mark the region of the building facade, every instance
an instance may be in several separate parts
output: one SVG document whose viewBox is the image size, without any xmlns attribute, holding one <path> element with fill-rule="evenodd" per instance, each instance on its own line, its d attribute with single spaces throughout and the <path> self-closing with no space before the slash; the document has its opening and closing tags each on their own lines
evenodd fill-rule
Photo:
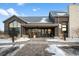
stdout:
<svg viewBox="0 0 79 59">
<path fill-rule="evenodd" d="M 69 9 L 69 37 L 79 37 L 78 32 L 79 34 L 79 27 L 78 22 L 79 24 L 79 18 L 78 20 L 79 16 L 79 4 L 70 4 Z"/>
<path fill-rule="evenodd" d="M 18 36 L 24 36 L 25 35 L 31 38 L 34 37 L 62 37 L 63 35 L 62 29 L 62 25 L 65 24 L 66 26 L 66 30 L 65 34 L 66 32 L 66 37 L 68 37 L 68 28 L 69 20 L 69 16 L 67 12 L 60 12 L 54 11 L 50 11 L 48 16 L 37 16 L 23 17 L 15 16 L 15 15 L 4 21 L 4 30 L 6 34 L 9 34 L 11 32 L 9 31 L 13 29 L 11 28 L 15 28 L 18 32 Z"/>
<path fill-rule="evenodd" d="M 37 16 L 23 17 L 15 16 L 15 15 L 11 17 L 4 21 L 4 30 L 6 34 L 8 34 L 11 32 L 9 31 L 13 29 L 11 28 L 15 28 L 18 32 L 18 36 L 22 36 L 25 35 L 29 37 L 61 37 L 59 38 L 63 37 L 64 32 L 67 38 L 68 37 L 79 37 L 79 24 L 78 26 L 79 21 L 78 16 L 79 18 L 79 4 L 70 4 L 68 7 L 68 12 L 53 11 L 50 11 L 48 16 Z M 66 32 L 63 31 L 64 29 L 65 31 Z M 64 27 L 66 28 L 63 28 Z"/>
</svg>

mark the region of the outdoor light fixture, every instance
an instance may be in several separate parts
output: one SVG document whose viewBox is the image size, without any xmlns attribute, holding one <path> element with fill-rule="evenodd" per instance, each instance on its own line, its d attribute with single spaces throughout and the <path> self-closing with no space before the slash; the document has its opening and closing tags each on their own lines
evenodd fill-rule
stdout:
<svg viewBox="0 0 79 59">
<path fill-rule="evenodd" d="M 59 28 L 61 29 L 61 24 L 59 24 Z"/>
<path fill-rule="evenodd" d="M 66 25 L 64 25 L 66 24 L 62 25 L 62 31 L 66 31 Z"/>
</svg>

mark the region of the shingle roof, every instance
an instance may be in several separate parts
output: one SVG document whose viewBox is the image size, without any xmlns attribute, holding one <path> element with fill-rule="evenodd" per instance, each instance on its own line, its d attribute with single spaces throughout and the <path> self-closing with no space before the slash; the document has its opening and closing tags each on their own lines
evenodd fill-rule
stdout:
<svg viewBox="0 0 79 59">
<path fill-rule="evenodd" d="M 32 23 L 47 23 L 51 21 L 49 20 L 48 16 L 29 16 L 27 17 L 18 17 L 21 19 L 27 22 Z"/>
<path fill-rule="evenodd" d="M 21 16 L 15 16 L 14 14 L 14 16 L 19 18 L 25 22 L 32 23 L 51 23 L 51 20 L 49 19 L 49 15 L 47 16 L 29 16 L 25 17 Z M 50 17 L 57 16 L 69 16 L 68 12 L 64 12 L 56 11 L 51 11 L 48 13 L 52 16 Z M 6 22 L 8 20 L 3 21 Z M 13 17 L 13 16 L 12 15 L 12 17 Z"/>
<path fill-rule="evenodd" d="M 49 14 L 50 12 L 51 16 L 69 16 L 68 12 L 60 11 L 50 11 Z"/>
</svg>

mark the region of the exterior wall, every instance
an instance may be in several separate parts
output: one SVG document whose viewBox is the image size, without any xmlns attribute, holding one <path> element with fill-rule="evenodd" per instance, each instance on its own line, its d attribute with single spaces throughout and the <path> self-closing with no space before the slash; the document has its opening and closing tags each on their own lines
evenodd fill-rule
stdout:
<svg viewBox="0 0 79 59">
<path fill-rule="evenodd" d="M 57 38 L 58 34 L 58 27 L 59 26 L 55 27 L 55 35 Z"/>
<path fill-rule="evenodd" d="M 9 29 L 8 27 L 8 23 L 4 23 L 4 31 L 6 35 L 8 33 L 8 29 Z"/>
<path fill-rule="evenodd" d="M 55 23 L 63 25 L 61 24 L 66 23 L 67 27 L 67 30 L 68 28 L 68 23 L 69 17 L 67 16 L 60 16 L 58 17 L 59 16 L 54 17 L 52 18 L 54 19 L 50 19 L 55 21 L 51 23 Z M 9 27 L 9 23 L 10 23 L 15 20 L 22 24 L 28 24 L 26 23 L 18 18 L 19 17 L 12 16 L 14 17 L 9 18 L 9 20 L 8 20 L 4 23 L 5 29 L 4 29 L 6 34 L 8 34 Z M 58 37 L 62 36 L 61 27 L 60 29 L 58 25 L 55 29 L 55 36 L 60 36 Z M 22 34 L 25 34 L 25 31 L 23 27 L 21 25 L 21 31 L 20 35 L 22 36 Z M 68 34 L 68 30 L 67 31 L 67 36 Z"/>
<path fill-rule="evenodd" d="M 55 18 L 54 16 L 52 20 L 54 20 L 54 23 L 57 23 L 61 25 L 61 26 L 65 23 L 67 27 L 66 29 L 67 29 L 66 33 L 66 37 L 68 37 L 68 30 L 69 20 L 69 16 L 56 16 Z M 62 30 L 62 26 L 61 28 L 60 26 L 56 28 L 55 31 L 55 35 L 59 37 L 62 37 L 63 35 Z"/>
<path fill-rule="evenodd" d="M 13 16 L 14 17 L 9 18 L 9 20 L 7 20 L 4 24 L 4 30 L 5 34 L 8 34 L 9 32 L 9 23 L 11 23 L 13 21 L 17 21 L 22 24 L 27 24 L 21 20 L 17 17 Z M 23 32 L 22 28 L 20 28 L 20 36 L 22 36 Z M 22 32 L 22 33 L 21 34 L 21 32 Z"/>
<path fill-rule="evenodd" d="M 77 4 L 70 4 L 69 9 L 69 37 L 78 37 L 76 33 L 76 31 L 79 27 L 78 23 L 79 25 L 79 5 Z"/>
</svg>

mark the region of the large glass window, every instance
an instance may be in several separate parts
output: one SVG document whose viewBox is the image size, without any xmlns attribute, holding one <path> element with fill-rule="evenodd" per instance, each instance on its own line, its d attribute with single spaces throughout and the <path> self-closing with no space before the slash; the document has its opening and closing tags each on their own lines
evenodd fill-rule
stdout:
<svg viewBox="0 0 79 59">
<path fill-rule="evenodd" d="M 12 22 L 11 24 L 10 22 L 9 26 L 10 28 L 14 27 Z"/>
<path fill-rule="evenodd" d="M 21 27 L 21 24 L 19 22 L 15 21 L 14 21 L 10 23 L 9 26 L 11 28 Z"/>
<path fill-rule="evenodd" d="M 9 34 L 12 34 L 12 31 L 17 31 L 14 33 L 18 34 L 16 36 L 20 33 L 21 29 L 20 31 L 21 27 L 21 24 L 19 22 L 15 21 L 14 21 L 10 23 L 9 26 Z"/>
</svg>

